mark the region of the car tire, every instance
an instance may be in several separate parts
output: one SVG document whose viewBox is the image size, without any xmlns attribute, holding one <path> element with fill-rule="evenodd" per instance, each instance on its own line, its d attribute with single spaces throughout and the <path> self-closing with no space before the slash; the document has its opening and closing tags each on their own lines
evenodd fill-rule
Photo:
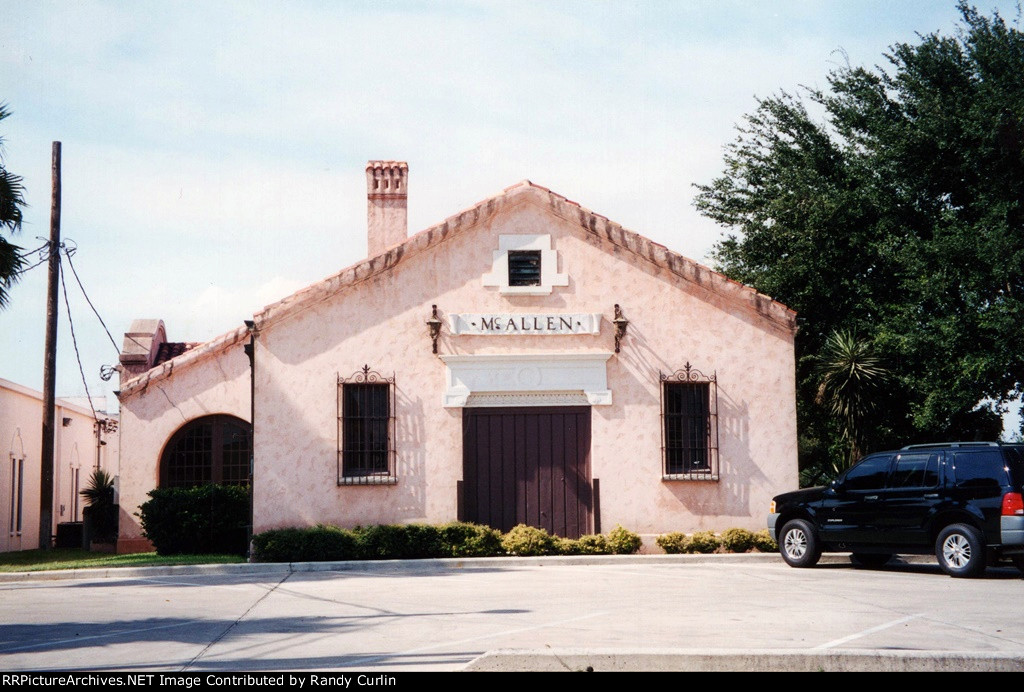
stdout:
<svg viewBox="0 0 1024 692">
<path fill-rule="evenodd" d="M 872 569 L 880 568 L 889 562 L 892 558 L 892 554 L 869 553 L 859 553 L 855 552 L 851 554 L 851 561 L 856 567 Z"/>
<path fill-rule="evenodd" d="M 979 531 L 972 526 L 965 524 L 953 524 L 945 528 L 939 533 L 935 545 L 935 554 L 941 569 L 947 574 L 954 577 L 976 577 L 982 574 L 986 566 L 985 546 Z"/>
<path fill-rule="evenodd" d="M 793 567 L 802 568 L 813 567 L 821 557 L 821 548 L 814 529 L 810 523 L 800 518 L 786 523 L 780 533 L 778 542 L 780 553 L 786 563 Z"/>
</svg>

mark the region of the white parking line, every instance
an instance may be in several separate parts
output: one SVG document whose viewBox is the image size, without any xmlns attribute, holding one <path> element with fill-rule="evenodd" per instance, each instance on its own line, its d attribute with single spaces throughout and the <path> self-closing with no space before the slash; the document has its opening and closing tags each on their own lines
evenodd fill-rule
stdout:
<svg viewBox="0 0 1024 692">
<path fill-rule="evenodd" d="M 811 648 L 812 651 L 821 650 L 832 648 L 869 635 L 910 621 L 918 618 L 923 617 L 924 613 L 919 613 L 887 623 L 835 640 Z"/>
</svg>

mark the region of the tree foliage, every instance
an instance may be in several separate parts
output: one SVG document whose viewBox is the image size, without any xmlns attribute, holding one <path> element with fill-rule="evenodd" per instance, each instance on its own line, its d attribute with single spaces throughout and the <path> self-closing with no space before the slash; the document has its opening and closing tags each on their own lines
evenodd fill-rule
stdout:
<svg viewBox="0 0 1024 692">
<path fill-rule="evenodd" d="M 924 34 L 917 42 L 893 45 L 882 67 L 840 67 L 829 73 L 827 89 L 804 89 L 767 98 L 741 123 L 737 140 L 726 147 L 723 175 L 698 189 L 697 209 L 731 231 L 715 248 L 716 268 L 794 308 L 799 314 L 797 345 L 802 467 L 820 464 L 840 453 L 833 440 L 842 424 L 815 400 L 822 381 L 817 366 L 832 332 L 859 333 L 882 358 L 894 377 L 876 399 L 882 413 L 864 433 L 865 449 L 931 439 L 994 437 L 1000 433 L 1000 408 L 1022 392 L 1024 351 L 1020 346 L 1024 309 L 1024 34 L 996 13 L 988 17 L 962 2 L 956 35 Z"/>
<path fill-rule="evenodd" d="M 7 170 L 3 160 L 3 138 L 0 136 L 0 310 L 7 305 L 9 298 L 9 290 L 17 280 L 23 267 L 22 248 L 13 244 L 2 234 L 3 230 L 13 234 L 20 231 L 22 220 L 22 209 L 25 205 L 22 178 Z M 0 103 L 0 123 L 11 114 L 4 103 Z"/>
<path fill-rule="evenodd" d="M 820 378 L 815 403 L 826 407 L 834 422 L 840 426 L 840 434 L 848 452 L 841 466 L 846 467 L 860 457 L 865 440 L 866 430 L 872 415 L 878 408 L 878 400 L 889 377 L 889 373 L 873 350 L 872 344 L 849 331 L 834 331 L 827 337 L 814 372 Z"/>
</svg>

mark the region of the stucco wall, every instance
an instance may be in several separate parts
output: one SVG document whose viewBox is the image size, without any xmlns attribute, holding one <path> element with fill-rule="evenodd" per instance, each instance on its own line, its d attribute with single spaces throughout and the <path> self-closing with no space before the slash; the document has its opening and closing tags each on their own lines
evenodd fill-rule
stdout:
<svg viewBox="0 0 1024 692">
<path fill-rule="evenodd" d="M 0 378 L 0 442 L 3 454 L 0 469 L 0 552 L 39 548 L 41 457 L 43 402 L 42 393 Z M 78 473 L 78 490 L 87 488 L 90 476 L 97 463 L 97 446 L 91 410 L 57 398 L 55 412 L 53 503 L 52 535 L 60 522 L 81 521 L 85 502 L 75 495 L 74 470 Z M 102 468 L 115 475 L 118 457 L 118 441 L 116 433 L 102 436 L 107 443 L 100 448 L 98 461 Z M 12 523 L 12 500 L 17 513 L 16 475 L 12 477 L 12 466 L 23 459 L 21 532 L 16 531 L 17 518 Z"/>
<path fill-rule="evenodd" d="M 119 552 L 147 549 L 150 545 L 142 536 L 142 530 L 136 513 L 140 505 L 148 499 L 147 494 L 158 486 L 160 457 L 171 436 L 187 422 L 207 415 L 229 414 L 250 422 L 250 370 L 241 337 L 235 336 L 227 339 L 222 338 L 216 348 L 208 348 L 198 353 L 187 353 L 178 360 L 179 366 L 151 371 L 121 385 L 128 390 L 121 395 L 121 447 Z M 180 366 L 183 359 L 188 365 Z"/>
<path fill-rule="evenodd" d="M 608 360 L 607 372 L 613 405 L 592 407 L 592 475 L 601 480 L 601 519 L 605 531 L 618 523 L 646 535 L 675 530 L 761 528 L 771 495 L 797 485 L 797 463 L 792 330 L 757 313 L 748 305 L 713 292 L 579 227 L 574 219 L 554 215 L 534 196 L 525 194 L 482 215 L 475 228 L 463 229 L 424 251 L 397 259 L 391 270 L 367 278 L 303 309 L 267 312 L 256 346 L 255 530 L 323 522 L 345 525 L 421 520 L 441 522 L 456 518 L 456 483 L 462 476 L 462 410 L 441 407 L 446 365 L 432 353 L 425 323 L 433 303 L 443 312 L 603 313 L 600 335 L 532 336 L 470 336 L 441 333 L 439 354 L 608 352 L 613 350 L 612 305 L 619 303 L 630 322 L 620 353 Z M 349 376 L 364 365 L 396 380 L 397 486 L 337 486 L 337 374 Z M 688 363 L 718 380 L 721 481 L 661 481 L 659 372 L 671 373 Z M 543 296 L 508 296 L 481 285 L 481 277 L 490 270 L 500 234 L 549 234 L 570 284 Z"/>
</svg>

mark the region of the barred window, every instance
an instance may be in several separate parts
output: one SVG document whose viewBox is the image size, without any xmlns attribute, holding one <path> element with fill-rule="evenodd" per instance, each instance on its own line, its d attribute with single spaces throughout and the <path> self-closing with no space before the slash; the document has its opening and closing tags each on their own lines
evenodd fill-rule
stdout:
<svg viewBox="0 0 1024 692">
<path fill-rule="evenodd" d="M 718 480 L 717 385 L 715 375 L 706 376 L 687 363 L 684 368 L 670 375 L 661 374 L 662 394 L 663 480 Z"/>
<path fill-rule="evenodd" d="M 394 378 L 387 379 L 370 370 L 368 365 L 348 378 L 338 378 L 338 485 L 384 484 L 397 482 L 394 472 Z"/>
<path fill-rule="evenodd" d="M 199 418 L 191 421 L 178 430 L 169 441 L 161 458 L 160 487 L 192 487 L 210 483 L 230 485 L 246 485 L 249 481 L 250 462 L 252 454 L 252 429 L 249 423 L 230 415 L 215 415 Z"/>
</svg>

